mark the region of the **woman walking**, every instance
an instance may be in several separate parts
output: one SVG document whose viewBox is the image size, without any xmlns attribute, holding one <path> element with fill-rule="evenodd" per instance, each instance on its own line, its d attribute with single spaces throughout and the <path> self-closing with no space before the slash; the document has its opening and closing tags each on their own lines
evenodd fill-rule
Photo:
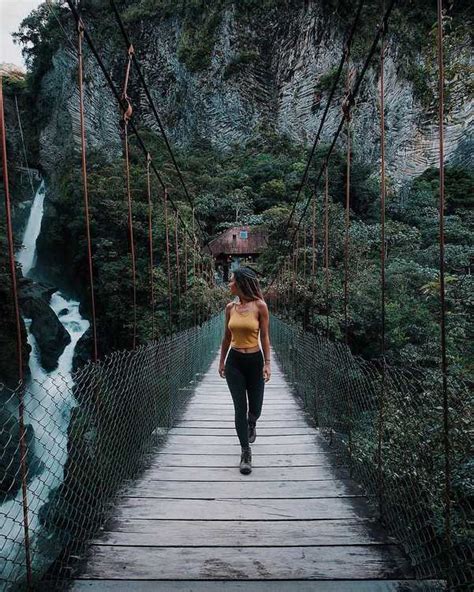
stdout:
<svg viewBox="0 0 474 592">
<path fill-rule="evenodd" d="M 234 403 L 235 415 L 235 426 L 242 450 L 241 455 L 240 472 L 247 475 L 252 471 L 250 443 L 256 440 L 256 423 L 261 414 L 264 392 L 264 385 L 271 377 L 270 358 L 269 319 L 268 309 L 263 297 L 256 273 L 248 267 L 241 267 L 233 272 L 229 285 L 231 293 L 239 297 L 239 302 L 228 303 L 225 310 L 225 330 L 222 342 L 219 370 L 220 376 L 226 379 Z M 263 356 L 259 344 L 259 333 L 263 352 Z M 248 415 L 247 412 L 247 396 L 248 398 Z"/>
</svg>

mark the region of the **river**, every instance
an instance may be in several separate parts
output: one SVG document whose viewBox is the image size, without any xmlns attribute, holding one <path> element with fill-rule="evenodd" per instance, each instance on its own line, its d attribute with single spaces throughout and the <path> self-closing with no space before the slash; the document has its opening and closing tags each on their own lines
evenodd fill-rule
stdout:
<svg viewBox="0 0 474 592">
<path fill-rule="evenodd" d="M 28 484 L 29 527 L 34 571 L 41 570 L 51 562 L 51 557 L 43 556 L 38 544 L 41 537 L 41 527 L 38 516 L 41 508 L 47 500 L 49 492 L 62 482 L 64 465 L 67 458 L 67 433 L 71 409 L 77 404 L 71 394 L 70 388 L 73 383 L 71 375 L 74 352 L 77 342 L 89 326 L 89 322 L 80 315 L 78 301 L 70 298 L 64 292 L 56 291 L 48 303 L 72 338 L 60 356 L 56 370 L 46 372 L 41 365 L 36 340 L 29 330 L 31 319 L 24 319 L 31 351 L 29 361 L 31 375 L 25 395 L 25 422 L 34 428 L 35 455 L 42 461 L 41 470 Z M 1 560 L 6 562 L 1 571 L 2 577 L 11 582 L 23 575 L 25 571 L 25 559 L 23 538 L 21 490 L 16 496 L 0 506 L 1 532 L 5 542 L 1 549 Z M 32 275 L 37 258 L 36 242 L 41 230 L 46 191 L 44 180 L 36 192 L 22 240 L 23 245 L 16 256 L 25 277 Z M 0 587 L 2 591 L 8 588 Z"/>
</svg>

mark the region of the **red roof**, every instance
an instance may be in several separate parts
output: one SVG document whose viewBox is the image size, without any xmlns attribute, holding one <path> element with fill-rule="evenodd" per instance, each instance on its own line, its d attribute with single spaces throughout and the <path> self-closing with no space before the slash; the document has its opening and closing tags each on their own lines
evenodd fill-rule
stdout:
<svg viewBox="0 0 474 592">
<path fill-rule="evenodd" d="M 213 255 L 217 256 L 221 254 L 244 255 L 258 254 L 264 251 L 267 245 L 267 234 L 263 231 L 250 226 L 236 226 L 226 230 L 209 243 L 209 247 Z M 241 233 L 247 232 L 247 238 L 241 237 Z"/>
</svg>

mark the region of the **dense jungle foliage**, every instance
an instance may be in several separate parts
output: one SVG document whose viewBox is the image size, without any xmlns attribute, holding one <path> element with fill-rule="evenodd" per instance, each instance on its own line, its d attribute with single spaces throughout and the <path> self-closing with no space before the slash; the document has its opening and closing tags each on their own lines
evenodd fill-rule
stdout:
<svg viewBox="0 0 474 592">
<path fill-rule="evenodd" d="M 270 247 L 257 263 L 267 282 L 286 251 L 308 193 L 304 192 L 289 230 L 282 234 L 306 163 L 307 152 L 284 138 L 262 130 L 261 139 L 223 155 L 202 143 L 177 154 L 190 193 L 195 196 L 195 217 L 201 222 L 205 242 L 234 223 L 261 226 L 269 232 Z M 439 362 L 439 314 L 438 169 L 429 169 L 404 187 L 396 188 L 388 184 L 386 232 L 386 355 L 391 364 L 433 366 Z M 311 278 L 312 252 L 312 204 L 303 217 L 290 271 L 286 271 L 279 286 L 282 296 L 291 295 L 285 305 L 286 315 L 316 330 L 325 331 L 328 315 L 331 338 L 341 340 L 344 336 L 343 298 L 345 158 L 336 152 L 329 163 L 329 226 L 330 304 L 327 308 L 324 268 L 324 207 L 321 186 L 316 192 L 316 275 Z M 100 322 L 116 339 L 115 346 L 126 344 L 126 335 L 130 333 L 130 285 L 130 268 L 127 239 L 127 206 L 124 197 L 123 163 L 105 164 L 98 155 L 89 155 L 92 228 Z M 348 330 L 349 346 L 367 359 L 379 356 L 381 321 L 380 270 L 380 189 L 378 175 L 355 159 L 352 166 L 350 200 Z M 472 371 L 467 352 L 471 339 L 474 175 L 465 168 L 447 166 L 446 171 L 446 285 L 449 359 L 452 370 L 466 378 Z M 58 270 L 64 260 L 72 262 L 72 273 L 79 285 L 87 285 L 86 249 L 78 162 L 64 170 L 61 204 L 56 208 L 61 224 L 53 226 L 46 223 L 39 248 L 44 242 L 49 253 L 59 253 Z M 194 306 L 208 308 L 225 296 L 202 279 L 194 282 L 191 255 L 195 248 L 186 236 L 178 223 L 178 254 L 181 277 L 178 293 L 175 230 L 176 219 L 170 207 L 170 258 L 173 277 L 173 310 L 180 311 L 172 321 L 184 326 L 195 320 Z M 139 326 L 142 339 L 150 338 L 146 173 L 142 153 L 137 147 L 132 147 L 132 183 L 139 294 Z M 167 327 L 167 287 L 165 237 L 162 191 L 153 182 L 155 263 L 154 281 L 161 332 Z M 192 229 L 192 214 L 176 175 L 168 164 L 164 145 L 153 133 L 145 131 L 144 135 L 183 218 Z M 326 147 L 320 146 L 309 176 L 309 186 L 319 170 Z M 184 257 L 188 256 L 188 291 L 184 294 Z M 295 264 L 298 278 L 294 282 Z"/>
</svg>

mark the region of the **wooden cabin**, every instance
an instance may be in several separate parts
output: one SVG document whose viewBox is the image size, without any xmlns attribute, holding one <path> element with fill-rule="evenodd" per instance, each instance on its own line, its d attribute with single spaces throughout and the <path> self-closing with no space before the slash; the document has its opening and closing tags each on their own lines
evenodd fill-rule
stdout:
<svg viewBox="0 0 474 592">
<path fill-rule="evenodd" d="M 228 229 L 212 240 L 209 244 L 209 248 L 215 260 L 215 269 L 220 281 L 227 282 L 231 271 L 244 264 L 254 262 L 267 246 L 267 236 L 266 232 L 256 227 L 245 225 L 243 226 L 236 226 Z"/>
</svg>

